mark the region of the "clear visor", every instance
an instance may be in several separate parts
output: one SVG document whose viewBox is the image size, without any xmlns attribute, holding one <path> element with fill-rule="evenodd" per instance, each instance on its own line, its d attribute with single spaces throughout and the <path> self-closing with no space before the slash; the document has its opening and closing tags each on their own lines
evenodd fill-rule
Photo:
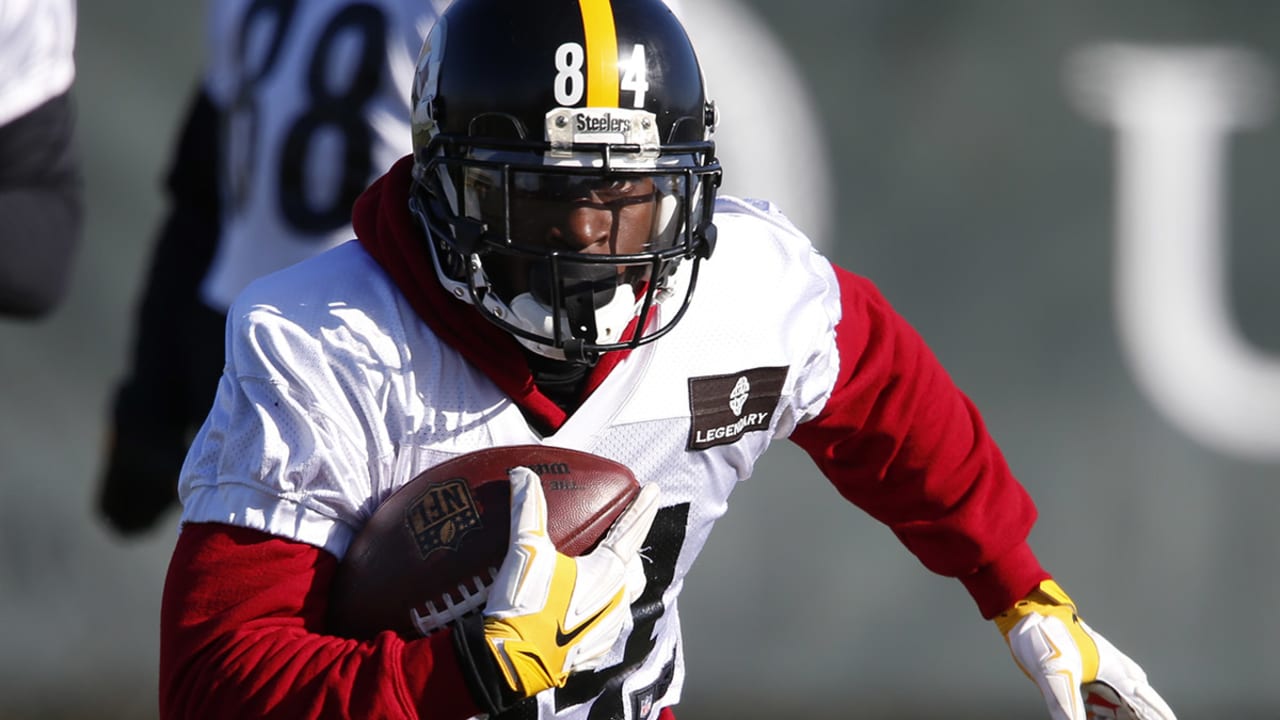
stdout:
<svg viewBox="0 0 1280 720">
<path fill-rule="evenodd" d="M 520 166 L 495 156 L 476 164 L 473 160 L 463 171 L 463 197 L 459 214 L 482 223 L 488 229 L 489 238 L 515 250 L 625 256 L 655 253 L 675 247 L 683 237 L 686 217 L 697 214 L 699 176 L 674 161 L 669 166 L 610 170 L 567 163 L 536 167 Z"/>
<path fill-rule="evenodd" d="M 554 304 L 549 288 L 563 286 L 567 295 L 591 290 L 597 304 L 606 300 L 614 286 L 629 285 L 637 295 L 671 261 L 685 254 L 679 239 L 686 221 L 679 209 L 690 202 L 689 179 L 680 173 L 653 173 L 585 174 L 555 169 L 533 171 L 471 168 L 467 172 L 467 216 L 482 222 L 488 229 L 484 264 L 492 289 L 508 301 L 523 292 L 532 292 L 541 303 Z"/>
</svg>

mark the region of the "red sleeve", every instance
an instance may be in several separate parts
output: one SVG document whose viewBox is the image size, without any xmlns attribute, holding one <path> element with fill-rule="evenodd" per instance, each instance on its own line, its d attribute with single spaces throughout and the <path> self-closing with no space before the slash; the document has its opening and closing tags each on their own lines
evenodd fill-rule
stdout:
<svg viewBox="0 0 1280 720">
<path fill-rule="evenodd" d="M 832 396 L 819 417 L 800 425 L 791 438 L 808 453 L 843 496 L 886 525 L 927 568 L 942 575 L 959 578 L 976 601 L 983 616 L 989 618 L 1005 610 L 1048 576 L 1026 543 L 1037 514 L 1031 498 L 1015 478 L 973 404 L 957 388 L 918 334 L 901 318 L 868 280 L 836 267 L 843 313 L 835 334 L 841 364 Z"/>
<path fill-rule="evenodd" d="M 323 633 L 329 587 L 337 564 L 335 557 L 320 549 L 253 530 L 212 523 L 186 524 L 178 540 L 166 578 L 161 613 L 160 718 L 363 718 L 468 718 L 480 712 L 468 691 L 447 631 L 407 642 L 388 632 L 363 643 Z"/>
</svg>

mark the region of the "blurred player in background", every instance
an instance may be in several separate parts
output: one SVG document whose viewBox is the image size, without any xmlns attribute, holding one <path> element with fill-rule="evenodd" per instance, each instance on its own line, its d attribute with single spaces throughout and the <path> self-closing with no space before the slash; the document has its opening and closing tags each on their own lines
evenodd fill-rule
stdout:
<svg viewBox="0 0 1280 720">
<path fill-rule="evenodd" d="M 0 5 L 0 258 L 0 317 L 39 318 L 53 310 L 63 299 L 82 232 L 83 206 L 80 158 L 74 140 L 74 121 L 71 91 L 75 73 L 74 58 L 76 11 L 74 0 L 5 0 Z"/>
<path fill-rule="evenodd" d="M 147 530 L 176 502 L 177 476 L 192 436 L 207 413 L 221 372 L 226 310 L 249 281 L 351 239 L 350 208 L 358 194 L 390 164 L 409 151 L 409 88 L 422 42 L 448 0 L 307 0 L 218 0 L 208 5 L 205 73 L 190 102 L 167 176 L 168 214 L 161 226 L 137 317 L 130 365 L 114 396 L 108 452 L 98 495 L 98 509 L 115 530 L 127 534 Z"/>
<path fill-rule="evenodd" d="M 359 198 L 353 214 L 357 239 L 252 283 L 237 299 L 228 319 L 226 363 L 215 401 L 182 469 L 182 525 L 166 579 L 161 621 L 161 717 L 331 717 L 670 720 L 687 683 L 678 602 L 684 581 L 734 489 L 777 438 L 796 442 L 845 498 L 890 528 L 927 569 L 962 582 L 983 617 L 992 619 L 1056 720 L 1102 717 L 1174 720 L 1140 667 L 1086 625 L 1027 543 L 1037 511 L 973 407 L 925 344 L 868 280 L 834 265 L 773 204 L 718 195 L 722 174 L 711 137 L 718 120 L 688 35 L 658 0 L 456 0 L 430 34 L 412 85 L 412 150 Z M 546 537 L 545 500 L 533 472 L 513 469 L 511 545 L 478 613 L 431 610 L 443 622 L 427 637 L 406 639 L 387 632 L 360 642 L 330 634 L 326 621 L 330 582 L 353 537 L 383 499 L 428 467 L 485 447 L 541 443 L 594 453 L 628 465 L 646 488 L 614 529 L 640 543 L 607 544 L 613 556 L 562 557 Z"/>
</svg>

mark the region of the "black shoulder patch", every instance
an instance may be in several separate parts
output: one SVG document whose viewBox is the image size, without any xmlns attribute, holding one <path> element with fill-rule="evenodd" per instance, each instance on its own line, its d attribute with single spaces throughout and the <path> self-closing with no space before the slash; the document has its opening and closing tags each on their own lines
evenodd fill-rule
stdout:
<svg viewBox="0 0 1280 720">
<path fill-rule="evenodd" d="M 692 378 L 688 379 L 691 424 L 687 447 L 690 450 L 701 450 L 734 442 L 746 432 L 767 429 L 782 393 L 788 366 L 749 369 L 730 374 Z"/>
</svg>

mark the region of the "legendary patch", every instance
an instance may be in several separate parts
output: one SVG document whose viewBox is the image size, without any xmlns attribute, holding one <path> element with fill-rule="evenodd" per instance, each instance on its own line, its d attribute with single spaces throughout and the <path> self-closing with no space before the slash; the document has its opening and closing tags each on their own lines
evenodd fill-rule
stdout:
<svg viewBox="0 0 1280 720">
<path fill-rule="evenodd" d="M 414 537 L 423 558 L 440 549 L 457 550 L 462 537 L 468 532 L 481 527 L 480 517 L 466 480 L 462 478 L 453 478 L 433 485 L 411 503 L 405 510 L 405 523 Z"/>
<path fill-rule="evenodd" d="M 691 450 L 701 450 L 734 442 L 747 432 L 768 428 L 785 382 L 788 366 L 750 369 L 731 374 L 688 379 L 691 416 L 691 425 L 687 448 Z"/>
</svg>

